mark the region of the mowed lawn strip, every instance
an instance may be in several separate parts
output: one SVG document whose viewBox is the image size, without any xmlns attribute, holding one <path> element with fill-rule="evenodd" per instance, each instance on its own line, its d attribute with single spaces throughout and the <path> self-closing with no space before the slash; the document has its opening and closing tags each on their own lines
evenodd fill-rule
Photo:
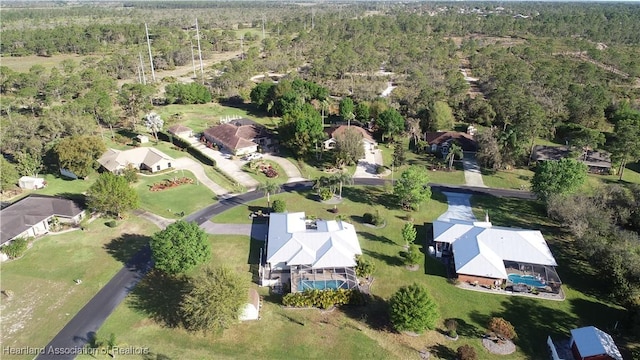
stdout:
<svg viewBox="0 0 640 360">
<path fill-rule="evenodd" d="M 150 176 L 139 176 L 138 181 L 132 185 L 139 194 L 141 208 L 166 218 L 180 218 L 183 212 L 187 215 L 211 204 L 216 201 L 215 195 L 210 189 L 199 183 L 192 173 L 188 171 L 177 170 L 167 173 Z M 186 177 L 193 180 L 193 184 L 185 184 L 159 191 L 150 191 L 150 187 L 155 183 L 159 183 L 181 177 Z"/>
<path fill-rule="evenodd" d="M 22 258 L 2 263 L 2 289 L 14 291 L 10 299 L 3 295 L 1 307 L 2 311 L 2 346 L 21 347 L 27 346 L 36 347 L 44 347 L 102 287 L 122 268 L 124 261 L 128 260 L 147 240 L 146 236 L 157 230 L 153 225 L 141 219 L 132 218 L 121 222 L 115 229 L 105 226 L 105 219 L 98 219 L 88 225 L 86 230 L 46 236 L 35 241 L 33 245 Z M 81 284 L 76 285 L 75 279 L 83 280 Z M 30 359 L 34 356 L 24 356 L 23 359 Z"/>
</svg>

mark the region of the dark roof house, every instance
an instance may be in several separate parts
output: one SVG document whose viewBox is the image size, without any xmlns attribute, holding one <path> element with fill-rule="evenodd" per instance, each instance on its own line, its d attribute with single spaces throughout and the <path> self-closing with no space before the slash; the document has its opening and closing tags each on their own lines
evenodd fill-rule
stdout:
<svg viewBox="0 0 640 360">
<path fill-rule="evenodd" d="M 438 147 L 451 143 L 452 141 L 457 143 L 461 146 L 463 151 L 472 152 L 477 152 L 477 143 L 473 136 L 463 132 L 459 132 L 449 131 L 447 132 L 427 132 L 425 137 L 427 142 L 430 146 L 436 145 Z"/>
<path fill-rule="evenodd" d="M 582 151 L 582 153 L 575 158 L 588 166 L 590 172 L 600 173 L 603 172 L 608 172 L 611 167 L 610 153 L 603 151 L 595 151 L 586 149 Z M 534 147 L 533 154 L 533 159 L 537 161 L 558 160 L 572 156 L 571 149 L 567 146 L 552 146 L 538 145 Z"/>
<path fill-rule="evenodd" d="M 79 220 L 83 211 L 81 205 L 72 200 L 56 197 L 35 195 L 31 195 L 8 206 L 0 211 L 0 246 L 17 237 L 28 236 L 34 236 L 48 232 L 48 226 L 47 221 L 54 216 L 75 221 Z"/>
<path fill-rule="evenodd" d="M 267 145 L 260 141 L 270 137 L 269 131 L 263 126 L 248 119 L 241 118 L 206 129 L 203 134 L 208 140 L 221 146 L 235 153 L 242 153 L 255 148 L 259 145 Z"/>
</svg>

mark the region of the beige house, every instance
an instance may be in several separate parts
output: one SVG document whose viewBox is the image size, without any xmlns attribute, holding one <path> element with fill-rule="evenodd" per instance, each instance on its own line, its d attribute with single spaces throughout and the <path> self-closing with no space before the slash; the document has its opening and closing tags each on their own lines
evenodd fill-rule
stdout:
<svg viewBox="0 0 640 360">
<path fill-rule="evenodd" d="M 193 131 L 191 128 L 178 124 L 177 124 L 168 128 L 167 130 L 169 133 L 179 137 L 188 138 L 193 136 Z"/>
<path fill-rule="evenodd" d="M 119 173 L 125 169 L 129 164 L 133 165 L 136 169 L 143 170 L 147 170 L 155 172 L 171 168 L 174 159 L 160 151 L 150 147 L 140 147 L 124 151 L 113 149 L 109 149 L 97 160 L 105 169 L 113 173 Z"/>
<path fill-rule="evenodd" d="M 271 144 L 271 135 L 265 127 L 248 119 L 240 118 L 207 129 L 203 132 L 203 136 L 207 141 L 218 145 L 221 149 L 229 152 L 235 155 L 242 155 L 257 152 L 259 146 L 266 150 Z"/>
</svg>

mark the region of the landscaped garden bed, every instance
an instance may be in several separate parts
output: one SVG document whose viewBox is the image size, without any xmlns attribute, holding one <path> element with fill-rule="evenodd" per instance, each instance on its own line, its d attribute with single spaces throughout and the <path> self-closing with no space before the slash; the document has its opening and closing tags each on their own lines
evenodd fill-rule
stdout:
<svg viewBox="0 0 640 360">
<path fill-rule="evenodd" d="M 173 179 L 166 179 L 161 182 L 152 184 L 149 188 L 150 191 L 155 192 L 164 190 L 180 186 L 186 184 L 194 184 L 194 179 L 186 177 L 181 178 Z"/>
</svg>

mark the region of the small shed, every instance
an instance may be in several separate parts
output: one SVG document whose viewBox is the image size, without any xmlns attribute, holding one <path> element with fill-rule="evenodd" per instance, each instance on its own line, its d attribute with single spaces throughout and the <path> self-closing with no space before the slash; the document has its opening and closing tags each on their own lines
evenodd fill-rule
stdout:
<svg viewBox="0 0 640 360">
<path fill-rule="evenodd" d="M 42 178 L 32 177 L 28 176 L 24 176 L 19 179 L 19 187 L 23 189 L 32 190 L 41 189 L 45 187 L 46 183 L 44 179 Z"/>
<path fill-rule="evenodd" d="M 136 137 L 141 144 L 144 144 L 149 142 L 149 137 L 145 135 L 137 135 Z"/>
<path fill-rule="evenodd" d="M 248 294 L 248 301 L 243 307 L 240 312 L 239 319 L 240 321 L 259 320 L 260 298 L 258 292 L 254 289 L 249 289 Z"/>
</svg>

